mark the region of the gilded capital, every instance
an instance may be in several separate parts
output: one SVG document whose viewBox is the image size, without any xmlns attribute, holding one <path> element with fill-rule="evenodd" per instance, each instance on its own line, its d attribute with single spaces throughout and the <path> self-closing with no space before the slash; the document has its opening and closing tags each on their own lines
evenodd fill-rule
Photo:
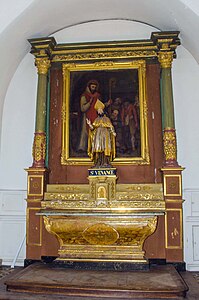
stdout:
<svg viewBox="0 0 199 300">
<path fill-rule="evenodd" d="M 173 55 L 173 51 L 160 51 L 158 54 L 158 59 L 160 63 L 162 68 L 170 68 L 172 67 Z"/>
<path fill-rule="evenodd" d="M 49 59 L 45 57 L 46 58 L 35 58 L 35 63 L 37 67 L 38 71 L 38 74 L 45 74 L 43 75 L 47 74 L 49 68 L 51 64 L 50 65 L 50 61 Z"/>
</svg>

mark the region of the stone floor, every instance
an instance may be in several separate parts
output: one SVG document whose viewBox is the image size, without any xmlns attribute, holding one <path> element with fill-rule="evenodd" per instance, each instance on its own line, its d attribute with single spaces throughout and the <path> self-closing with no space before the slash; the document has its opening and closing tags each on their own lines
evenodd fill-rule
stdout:
<svg viewBox="0 0 199 300">
<path fill-rule="evenodd" d="M 8 275 L 12 272 L 14 271 L 14 269 L 6 266 L 0 266 L 0 279 L 1 279 Z"/>
<path fill-rule="evenodd" d="M 198 283 L 199 285 L 199 272 L 192 272 L 193 276 Z"/>
<path fill-rule="evenodd" d="M 14 269 L 12 269 L 8 267 L 0 267 L 0 299 L 13 300 L 44 300 L 58 300 L 56 299 L 63 300 L 84 300 L 88 299 L 91 300 L 95 300 L 99 299 L 101 300 L 105 300 L 105 298 L 93 297 L 75 297 L 71 296 L 51 295 L 43 295 L 39 294 L 33 295 L 35 294 L 21 293 L 7 292 L 6 290 L 5 281 L 6 281 L 13 276 L 15 276 L 22 270 L 21 266 Z M 199 300 L 199 273 L 191 272 L 185 271 L 187 272 L 181 272 L 180 274 L 188 286 L 189 290 L 185 299 L 190 300 Z M 111 300 L 116 300 L 116 298 L 107 298 Z"/>
</svg>

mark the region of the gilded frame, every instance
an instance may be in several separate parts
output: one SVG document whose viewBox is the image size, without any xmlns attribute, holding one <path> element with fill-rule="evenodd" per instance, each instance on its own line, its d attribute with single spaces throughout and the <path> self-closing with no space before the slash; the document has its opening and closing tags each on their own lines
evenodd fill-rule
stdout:
<svg viewBox="0 0 199 300">
<path fill-rule="evenodd" d="M 129 61 L 121 61 L 119 62 L 111 61 L 84 63 L 66 63 L 62 65 L 63 75 L 63 94 L 62 117 L 62 146 L 61 165 L 91 165 L 91 161 L 89 157 L 70 157 L 70 147 L 69 143 L 70 139 L 70 97 L 71 93 L 70 88 L 70 80 L 72 72 L 91 71 L 99 71 L 103 70 L 107 71 L 128 70 L 137 70 L 138 74 L 138 81 L 139 85 L 138 89 L 139 93 L 140 117 L 140 144 L 141 142 L 140 151 L 140 156 L 136 157 L 116 157 L 113 162 L 113 166 L 116 165 L 146 165 L 150 164 L 149 148 L 148 143 L 147 109 L 146 88 L 146 60 L 133 60 Z"/>
</svg>

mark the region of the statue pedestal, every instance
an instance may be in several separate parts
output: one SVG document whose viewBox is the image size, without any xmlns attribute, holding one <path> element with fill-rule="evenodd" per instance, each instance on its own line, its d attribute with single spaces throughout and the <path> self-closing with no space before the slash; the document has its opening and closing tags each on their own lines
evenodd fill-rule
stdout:
<svg viewBox="0 0 199 300">
<path fill-rule="evenodd" d="M 102 168 L 94 169 L 88 169 L 89 175 L 88 177 L 90 189 L 90 199 L 96 201 L 96 206 L 99 207 L 111 207 L 111 203 L 116 197 L 116 179 L 117 181 L 116 172 L 116 168 Z"/>
</svg>

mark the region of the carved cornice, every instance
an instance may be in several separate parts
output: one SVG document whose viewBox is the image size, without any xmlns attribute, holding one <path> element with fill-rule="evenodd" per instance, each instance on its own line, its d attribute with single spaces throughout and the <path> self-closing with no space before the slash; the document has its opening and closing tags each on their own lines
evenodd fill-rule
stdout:
<svg viewBox="0 0 199 300">
<path fill-rule="evenodd" d="M 170 31 L 166 32 L 162 31 L 164 32 L 153 32 L 151 35 L 151 39 L 154 43 L 157 46 L 158 50 L 162 50 L 169 51 L 167 50 L 174 51 L 174 56 L 175 54 L 175 49 L 176 49 L 179 44 L 180 46 L 180 40 L 178 36 L 179 35 L 179 31 Z"/>
<path fill-rule="evenodd" d="M 31 51 L 30 51 L 34 56 L 38 58 L 39 57 L 50 57 L 52 51 L 56 45 L 56 42 L 54 38 L 52 37 L 46 37 L 42 38 L 30 39 L 28 40 L 31 45 Z"/>
<path fill-rule="evenodd" d="M 171 68 L 173 59 L 174 58 L 176 57 L 176 53 L 175 51 L 178 45 L 180 45 L 180 40 L 178 36 L 179 34 L 178 30 L 173 32 L 156 32 L 152 33 L 151 38 L 154 43 L 157 47 L 158 51 L 157 52 L 158 59 L 160 63 L 162 68 Z"/>
<path fill-rule="evenodd" d="M 53 37 L 49 38 L 45 38 L 31 39 L 29 41 L 31 45 L 31 53 L 37 58 L 48 58 L 53 63 L 58 63 L 69 62 L 67 63 L 86 61 L 104 61 L 108 59 L 114 60 L 125 59 L 125 60 L 141 58 L 157 59 L 160 51 L 173 52 L 173 56 L 175 57 L 175 51 L 176 47 L 180 44 L 180 40 L 178 37 L 179 32 L 174 32 L 155 32 L 151 34 L 151 39 L 147 40 L 120 41 L 112 42 L 94 42 L 84 43 L 62 44 L 57 44 Z"/>
</svg>

